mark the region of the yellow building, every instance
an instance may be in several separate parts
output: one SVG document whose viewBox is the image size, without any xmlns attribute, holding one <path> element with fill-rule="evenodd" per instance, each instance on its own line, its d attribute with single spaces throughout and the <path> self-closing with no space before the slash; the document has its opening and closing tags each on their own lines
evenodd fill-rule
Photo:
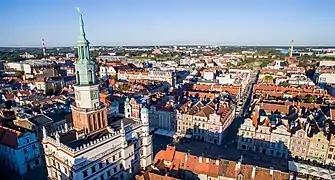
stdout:
<svg viewBox="0 0 335 180">
<path fill-rule="evenodd" d="M 323 162 L 325 161 L 328 148 L 329 141 L 328 141 L 326 136 L 325 136 L 324 132 L 321 131 L 317 133 L 313 135 L 314 136 L 310 138 L 310 144 L 308 150 L 307 159 L 310 159 L 311 161 L 315 160 L 319 162 Z"/>
</svg>

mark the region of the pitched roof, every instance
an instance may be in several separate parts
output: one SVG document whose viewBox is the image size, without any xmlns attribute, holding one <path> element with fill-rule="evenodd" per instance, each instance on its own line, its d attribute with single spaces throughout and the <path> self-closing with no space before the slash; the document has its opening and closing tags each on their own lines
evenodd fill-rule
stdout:
<svg viewBox="0 0 335 180">
<path fill-rule="evenodd" d="M 147 172 L 138 177 L 136 177 L 136 180 L 178 180 L 177 178 L 169 177 L 170 176 L 165 176 L 153 173 L 154 172 Z"/>
<path fill-rule="evenodd" d="M 0 126 L 0 144 L 2 144 L 6 146 L 10 147 L 14 149 L 17 148 L 18 144 L 18 137 L 20 137 L 23 133 L 19 131 L 6 127 L 2 126 Z"/>
</svg>

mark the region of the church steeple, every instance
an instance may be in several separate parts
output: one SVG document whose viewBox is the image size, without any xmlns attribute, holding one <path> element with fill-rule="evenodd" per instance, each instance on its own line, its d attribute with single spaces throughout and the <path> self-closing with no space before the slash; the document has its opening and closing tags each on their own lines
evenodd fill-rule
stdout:
<svg viewBox="0 0 335 180">
<path fill-rule="evenodd" d="M 79 26 L 80 30 L 79 37 L 77 43 L 78 59 L 75 65 L 76 72 L 76 76 L 77 84 L 82 85 L 91 85 L 96 83 L 95 71 L 96 71 L 95 63 L 90 57 L 89 46 L 89 42 L 86 38 L 86 36 L 84 28 L 83 16 L 81 12 L 77 9 L 79 13 Z"/>
</svg>

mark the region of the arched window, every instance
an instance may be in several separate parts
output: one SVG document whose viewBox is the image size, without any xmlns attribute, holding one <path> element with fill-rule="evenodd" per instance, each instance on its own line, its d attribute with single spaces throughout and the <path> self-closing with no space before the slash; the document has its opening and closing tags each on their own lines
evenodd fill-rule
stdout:
<svg viewBox="0 0 335 180">
<path fill-rule="evenodd" d="M 80 84 L 80 78 L 79 71 L 77 71 L 76 74 L 76 78 L 77 84 Z"/>
<path fill-rule="evenodd" d="M 84 46 L 81 46 L 81 58 L 83 59 L 85 56 L 86 58 L 85 53 Z"/>
<path fill-rule="evenodd" d="M 92 70 L 89 70 L 88 73 L 88 80 L 89 84 L 93 84 L 93 75 Z"/>
</svg>

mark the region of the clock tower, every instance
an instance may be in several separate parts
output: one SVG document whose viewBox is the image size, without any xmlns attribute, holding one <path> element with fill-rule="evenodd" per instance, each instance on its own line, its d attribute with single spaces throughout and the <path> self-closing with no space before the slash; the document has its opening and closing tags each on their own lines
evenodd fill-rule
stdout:
<svg viewBox="0 0 335 180">
<path fill-rule="evenodd" d="M 81 13 L 79 13 L 80 34 L 77 43 L 78 59 L 75 64 L 76 80 L 76 84 L 74 85 L 75 95 L 75 103 L 71 107 L 72 111 L 73 125 L 75 130 L 77 130 L 77 135 L 83 135 L 105 128 L 107 125 L 107 110 L 106 105 L 100 102 L 99 95 L 99 84 L 96 77 L 96 62 L 90 58 L 89 46 L 89 42 L 86 38 L 84 27 L 83 18 Z"/>
</svg>

